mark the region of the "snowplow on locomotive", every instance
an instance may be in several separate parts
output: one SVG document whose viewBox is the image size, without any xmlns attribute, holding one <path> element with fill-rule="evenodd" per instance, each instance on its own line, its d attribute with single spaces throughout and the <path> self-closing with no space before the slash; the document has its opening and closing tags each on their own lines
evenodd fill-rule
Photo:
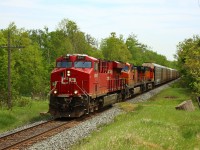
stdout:
<svg viewBox="0 0 200 150">
<path fill-rule="evenodd" d="M 143 66 L 133 66 L 132 64 L 115 61 L 108 61 L 95 58 L 87 55 L 79 54 L 68 54 L 68 55 L 60 57 L 56 60 L 56 66 L 51 74 L 51 88 L 50 95 L 49 110 L 50 114 L 56 118 L 65 117 L 79 117 L 85 114 L 88 114 L 97 110 L 103 107 L 114 104 L 141 92 L 152 89 L 154 85 L 172 80 L 178 77 L 178 74 L 175 75 L 176 71 L 169 68 L 154 64 L 150 63 L 144 63 Z"/>
</svg>

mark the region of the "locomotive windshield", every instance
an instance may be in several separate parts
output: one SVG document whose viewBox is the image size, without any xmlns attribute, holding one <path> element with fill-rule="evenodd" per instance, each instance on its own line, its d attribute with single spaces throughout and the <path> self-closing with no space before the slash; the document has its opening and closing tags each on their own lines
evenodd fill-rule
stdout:
<svg viewBox="0 0 200 150">
<path fill-rule="evenodd" d="M 122 70 L 123 71 L 128 72 L 129 68 L 129 66 L 125 66 Z"/>
<path fill-rule="evenodd" d="M 91 68 L 92 64 L 91 62 L 85 61 L 75 61 L 74 66 L 76 68 Z"/>
<path fill-rule="evenodd" d="M 71 68 L 72 66 L 72 62 L 63 61 L 61 62 L 57 62 L 56 65 L 57 68 Z"/>
</svg>

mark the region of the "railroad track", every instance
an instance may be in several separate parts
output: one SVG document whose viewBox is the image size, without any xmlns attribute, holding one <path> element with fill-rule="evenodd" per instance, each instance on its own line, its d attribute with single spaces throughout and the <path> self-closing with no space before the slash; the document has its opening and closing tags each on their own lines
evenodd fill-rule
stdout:
<svg viewBox="0 0 200 150">
<path fill-rule="evenodd" d="M 83 120 L 78 119 L 80 120 L 62 121 L 54 120 L 48 121 L 38 125 L 22 130 L 8 135 L 4 136 L 0 138 L 0 150 L 9 149 L 23 149 L 30 146 L 39 141 L 46 139 L 51 136 L 52 136 L 69 128 L 73 127 L 78 124 L 82 122 Z"/>
<path fill-rule="evenodd" d="M 106 107 L 93 114 L 79 118 L 71 120 L 52 120 L 39 124 L 11 134 L 1 137 L 0 138 L 0 150 L 15 150 L 24 149 L 38 142 L 46 139 L 52 136 L 65 130 L 73 127 L 79 124 L 96 116 L 109 109 L 111 107 Z"/>
</svg>

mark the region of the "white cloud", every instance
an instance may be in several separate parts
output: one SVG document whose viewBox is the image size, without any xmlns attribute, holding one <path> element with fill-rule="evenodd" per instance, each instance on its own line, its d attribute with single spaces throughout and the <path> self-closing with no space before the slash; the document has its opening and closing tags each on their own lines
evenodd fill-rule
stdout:
<svg viewBox="0 0 200 150">
<path fill-rule="evenodd" d="M 4 0 L 6 1 L 1 1 L 0 4 L 0 6 L 10 7 L 14 7 L 14 8 L 18 7 L 23 8 L 32 8 L 37 5 L 39 1 L 35 0 L 30 1 L 24 0 Z"/>
</svg>

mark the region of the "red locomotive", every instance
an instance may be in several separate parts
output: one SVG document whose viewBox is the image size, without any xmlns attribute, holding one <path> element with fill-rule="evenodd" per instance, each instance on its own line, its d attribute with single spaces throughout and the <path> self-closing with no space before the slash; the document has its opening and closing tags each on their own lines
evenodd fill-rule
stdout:
<svg viewBox="0 0 200 150">
<path fill-rule="evenodd" d="M 102 107 L 108 106 L 139 93 L 153 88 L 153 86 L 176 78 L 174 74 L 172 77 L 172 72 L 177 72 L 169 68 L 164 67 L 164 69 L 154 64 L 148 63 L 143 64 L 143 66 L 134 66 L 128 63 L 124 63 L 116 61 L 107 61 L 95 58 L 87 55 L 77 54 L 68 54 L 57 59 L 55 68 L 51 74 L 51 87 L 49 109 L 50 114 L 56 118 L 61 117 L 79 117 L 85 114 L 88 114 L 97 110 Z M 166 77 L 162 74 L 167 73 Z M 158 76 L 157 74 L 163 75 L 164 76 Z M 161 79 L 157 79 L 158 77 L 163 78 Z M 161 72 L 163 69 L 165 72 Z M 155 72 L 159 70 L 159 73 Z M 162 79 L 167 79 L 163 81 Z M 164 82 L 159 82 L 161 80 Z"/>
</svg>

